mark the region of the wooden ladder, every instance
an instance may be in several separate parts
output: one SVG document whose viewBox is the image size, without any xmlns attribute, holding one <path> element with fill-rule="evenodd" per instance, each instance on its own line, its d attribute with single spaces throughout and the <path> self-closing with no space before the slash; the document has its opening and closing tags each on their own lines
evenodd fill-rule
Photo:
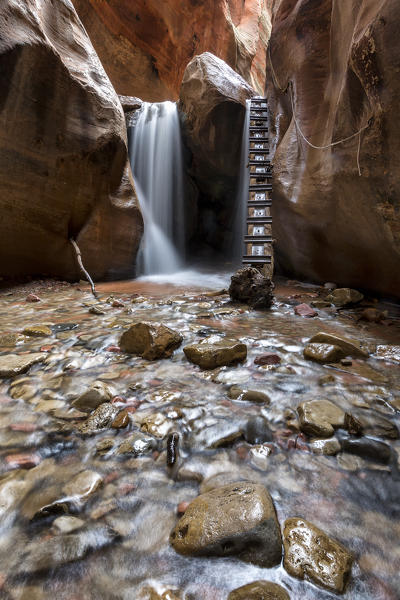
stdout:
<svg viewBox="0 0 400 600">
<path fill-rule="evenodd" d="M 247 205 L 246 232 L 244 236 L 244 243 L 243 264 L 253 266 L 261 270 L 264 275 L 272 277 L 273 271 L 273 252 L 271 208 L 272 200 L 272 170 L 269 155 L 268 116 L 268 106 L 265 98 L 256 97 L 251 99 L 250 112 L 249 139 L 249 157 L 248 166 L 250 170 L 249 177 L 249 189 Z"/>
</svg>

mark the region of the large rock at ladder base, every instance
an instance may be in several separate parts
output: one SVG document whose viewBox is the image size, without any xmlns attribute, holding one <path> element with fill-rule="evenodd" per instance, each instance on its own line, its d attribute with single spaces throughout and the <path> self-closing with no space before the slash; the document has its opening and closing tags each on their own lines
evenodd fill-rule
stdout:
<svg viewBox="0 0 400 600">
<path fill-rule="evenodd" d="M 271 307 L 273 300 L 273 295 L 274 285 L 270 279 L 262 275 L 259 270 L 253 267 L 245 267 L 237 271 L 231 278 L 231 283 L 229 289 L 229 293 L 232 301 L 249 304 L 252 308 L 261 309 Z"/>
<path fill-rule="evenodd" d="M 331 538 L 317 527 L 303 519 L 294 517 L 286 520 L 284 525 L 283 540 L 285 553 L 284 558 L 284 566 L 290 575 L 303 579 L 307 579 L 331 591 L 341 593 L 343 592 L 352 566 L 353 558 L 350 552 L 339 543 Z"/>
<path fill-rule="evenodd" d="M 170 542 L 176 551 L 181 554 L 195 556 L 226 556 L 233 555 L 243 560 L 264 567 L 271 567 L 279 563 L 282 555 L 281 534 L 271 497 L 264 486 L 252 483 L 240 482 L 227 485 L 203 494 L 193 500 L 171 533 Z"/>
<path fill-rule="evenodd" d="M 216 342 L 210 338 L 206 338 L 202 343 L 189 345 L 183 349 L 186 356 L 189 361 L 199 366 L 203 369 L 213 369 L 218 367 L 231 365 L 245 360 L 247 356 L 247 348 L 246 344 L 242 343 L 237 340 L 227 339 L 220 340 Z"/>
<path fill-rule="evenodd" d="M 122 351 L 138 355 L 148 360 L 152 360 L 170 357 L 175 349 L 179 347 L 182 342 L 183 338 L 181 334 L 162 324 L 147 322 L 140 322 L 130 326 L 128 330 L 124 332 L 120 339 L 119 345 Z"/>
<path fill-rule="evenodd" d="M 2 275 L 46 274 L 71 279 L 79 278 L 80 274 L 69 238 L 75 238 L 81 250 L 84 265 L 93 277 L 99 278 L 108 273 L 116 275 L 132 275 L 134 259 L 143 228 L 143 223 L 128 162 L 127 140 L 124 114 L 118 98 L 70 1 L 34 0 L 3 0 L 0 4 L 0 173 L 0 259 Z"/>
</svg>

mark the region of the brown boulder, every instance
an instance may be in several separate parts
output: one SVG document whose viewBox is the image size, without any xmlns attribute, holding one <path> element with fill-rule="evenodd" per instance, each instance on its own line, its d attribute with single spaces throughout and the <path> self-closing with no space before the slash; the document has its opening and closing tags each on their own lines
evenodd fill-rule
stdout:
<svg viewBox="0 0 400 600">
<path fill-rule="evenodd" d="M 360 287 L 400 296 L 400 203 L 400 171 L 392 159 L 399 154 L 400 138 L 399 112 L 400 92 L 400 79 L 398 75 L 400 5 L 398 0 L 347 0 L 343 2 L 298 0 L 283 0 L 274 3 L 272 14 L 273 27 L 270 42 L 271 61 L 267 61 L 267 94 L 271 110 L 271 132 L 274 167 L 274 194 L 273 217 L 277 264 L 294 273 L 315 281 L 334 281 L 340 286 Z M 313 145 L 327 147 L 323 149 L 314 149 L 306 144 L 298 128 Z M 353 135 L 352 139 L 334 146 L 328 145 Z M 285 92 L 288 82 L 293 83 L 293 105 L 290 97 L 292 86 Z M 357 163 L 359 141 L 360 145 L 360 178 Z M 360 137 L 354 134 L 367 125 Z"/>
<path fill-rule="evenodd" d="M 104 0 L 100 3 L 94 0 L 73 0 L 76 9 L 83 22 L 109 76 L 118 93 L 142 98 L 152 102 L 177 99 L 179 88 L 186 65 L 196 55 L 209 50 L 228 63 L 262 94 L 264 89 L 266 58 L 265 50 L 271 26 L 268 10 L 264 2 L 257 0 L 208 0 L 184 2 L 173 0 L 134 0 Z"/>
<path fill-rule="evenodd" d="M 259 270 L 253 267 L 245 267 L 238 270 L 231 278 L 231 283 L 229 289 L 230 298 L 234 302 L 240 302 L 248 304 L 255 309 L 270 308 L 273 301 L 273 293 L 274 285 L 270 279 L 261 274 Z"/>
<path fill-rule="evenodd" d="M 280 530 L 272 500 L 266 489 L 261 485 L 244 482 L 237 482 L 207 492 L 199 496 L 192 501 L 170 535 L 170 543 L 179 554 L 194 556 L 225 556 L 234 555 L 243 560 L 265 567 L 271 567 L 279 563 L 282 555 Z"/>
<path fill-rule="evenodd" d="M 204 369 L 212 369 L 233 364 L 244 361 L 247 356 L 247 345 L 236 340 L 225 339 L 215 342 L 206 338 L 201 344 L 194 344 L 184 347 L 184 352 L 188 360 Z"/>
<path fill-rule="evenodd" d="M 144 322 L 131 325 L 128 330 L 124 332 L 120 339 L 119 345 L 122 351 L 138 355 L 148 360 L 152 360 L 170 357 L 175 349 L 181 345 L 183 338 L 181 334 L 161 324 Z"/>
<path fill-rule="evenodd" d="M 349 551 L 318 528 L 304 519 L 295 517 L 286 520 L 284 525 L 283 540 L 285 553 L 284 558 L 284 566 L 290 575 L 303 579 L 307 579 L 331 591 L 339 593 L 343 592 L 352 566 L 353 558 Z"/>
<path fill-rule="evenodd" d="M 309 436 L 328 438 L 332 436 L 335 428 L 344 427 L 345 417 L 344 411 L 333 403 L 326 400 L 311 400 L 313 401 L 304 402 L 297 407 L 297 411 L 300 419 L 300 429 Z"/>
<path fill-rule="evenodd" d="M 131 272 L 142 229 L 142 220 L 127 159 L 127 142 L 124 115 L 117 96 L 71 3 L 27 0 L 23 4 L 10 0 L 4 0 L 0 9 L 0 205 L 2 216 L 0 227 L 0 255 L 3 275 L 46 274 L 71 279 L 79 276 L 74 251 L 68 240 L 72 236 L 79 243 L 85 265 L 92 276 L 98 278 L 110 273 Z"/>
</svg>

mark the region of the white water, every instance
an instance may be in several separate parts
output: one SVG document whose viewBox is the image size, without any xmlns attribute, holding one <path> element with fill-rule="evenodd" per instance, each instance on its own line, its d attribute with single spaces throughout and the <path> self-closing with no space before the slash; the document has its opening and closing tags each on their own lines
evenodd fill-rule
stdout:
<svg viewBox="0 0 400 600">
<path fill-rule="evenodd" d="M 182 150 L 179 119 L 176 103 L 163 102 L 154 104 L 145 103 L 135 126 L 130 146 L 130 154 L 132 170 L 144 220 L 144 233 L 138 255 L 138 274 L 146 275 L 174 273 L 182 268 L 184 252 L 184 214 Z"/>
<path fill-rule="evenodd" d="M 241 153 L 240 174 L 238 190 L 235 206 L 235 218 L 233 226 L 233 248 L 232 250 L 234 263 L 240 266 L 242 261 L 242 256 L 244 251 L 243 242 L 247 218 L 247 208 L 248 194 L 250 170 L 248 166 L 249 158 L 249 139 L 250 109 L 251 103 L 249 99 L 246 102 L 246 112 L 243 127 Z"/>
</svg>

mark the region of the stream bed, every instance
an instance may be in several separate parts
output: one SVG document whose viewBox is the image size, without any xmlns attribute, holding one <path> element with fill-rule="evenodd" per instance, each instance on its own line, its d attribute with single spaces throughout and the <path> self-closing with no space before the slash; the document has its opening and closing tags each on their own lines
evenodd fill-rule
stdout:
<svg viewBox="0 0 400 600">
<path fill-rule="evenodd" d="M 99 284 L 100 299 L 95 301 L 86 285 L 42 281 L 0 290 L 0 355 L 40 353 L 40 361 L 25 373 L 0 380 L 0 597 L 6 600 L 87 600 L 102 598 L 109 600 L 226 600 L 231 590 L 261 578 L 281 584 L 294 600 L 327 600 L 338 596 L 311 583 L 292 577 L 281 565 L 267 570 L 232 557 L 189 557 L 176 554 L 168 539 L 178 520 L 178 506 L 217 486 L 237 481 L 261 482 L 271 494 L 281 526 L 288 517 L 299 516 L 316 525 L 348 549 L 355 559 L 343 598 L 354 600 L 394 600 L 400 598 L 400 441 L 400 315 L 397 305 L 364 301 L 362 306 L 338 311 L 332 307 L 317 310 L 316 318 L 304 318 L 294 313 L 294 305 L 326 297 L 326 289 L 283 279 L 277 282 L 276 299 L 271 311 L 252 311 L 245 305 L 232 305 L 227 294 L 217 288 L 227 279 L 220 275 L 207 286 L 203 277 L 197 287 L 142 281 Z M 379 460 L 340 449 L 335 455 L 318 454 L 308 438 L 299 432 L 296 408 L 301 402 L 327 399 L 368 424 L 366 435 L 389 446 L 390 459 Z M 134 321 L 157 321 L 181 333 L 184 341 L 171 358 L 149 361 L 119 351 L 120 334 Z M 356 338 L 373 346 L 369 359 L 353 359 L 347 364 L 319 364 L 305 359 L 302 352 L 308 339 L 320 331 Z M 182 347 L 209 337 L 234 337 L 247 344 L 247 360 L 239 365 L 204 371 L 187 360 Z M 83 434 L 81 426 L 88 416 L 76 401 L 93 386 L 122 417 L 119 425 Z M 172 431 L 180 433 L 179 460 L 172 468 L 166 465 L 166 439 Z M 388 311 L 381 324 L 358 320 L 366 305 Z M 238 389 L 265 392 L 270 404 L 235 398 Z M 277 356 L 276 364 L 258 365 L 254 361 L 263 352 Z M 137 452 L 126 451 L 127 442 L 137 435 Z M 30 293 L 41 300 L 27 302 Z"/>
</svg>

